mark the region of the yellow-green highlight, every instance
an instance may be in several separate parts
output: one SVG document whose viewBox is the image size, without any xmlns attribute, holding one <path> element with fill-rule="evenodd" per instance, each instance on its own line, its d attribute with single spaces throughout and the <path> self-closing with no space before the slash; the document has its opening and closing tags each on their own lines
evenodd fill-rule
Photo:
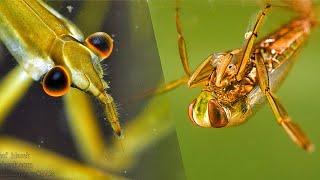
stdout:
<svg viewBox="0 0 320 180">
<path fill-rule="evenodd" d="M 25 72 L 23 71 L 21 67 L 17 66 L 9 72 L 9 74 L 1 79 L 0 84 L 0 125 L 3 123 L 6 117 L 11 111 L 13 109 L 15 104 L 22 98 L 28 89 L 31 85 L 33 81 L 29 75 Z"/>
<path fill-rule="evenodd" d="M 17 140 L 13 138 L 5 137 L 0 137 L 0 151 L 4 153 L 4 152 L 8 152 L 7 158 L 1 158 L 1 162 L 2 166 L 15 163 L 17 169 L 29 173 L 34 173 L 30 174 L 38 178 L 43 178 L 66 179 L 104 179 L 124 179 L 114 175 L 104 173 L 96 169 L 85 166 L 75 161 L 59 155 L 53 152 L 52 152 L 38 148 L 38 147 L 25 142 Z M 25 153 L 26 156 L 18 158 L 14 158 L 11 153 Z"/>
</svg>

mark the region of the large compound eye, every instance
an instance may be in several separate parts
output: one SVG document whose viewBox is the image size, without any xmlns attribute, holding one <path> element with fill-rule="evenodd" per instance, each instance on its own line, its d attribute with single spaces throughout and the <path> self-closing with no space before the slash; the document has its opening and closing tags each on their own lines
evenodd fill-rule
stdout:
<svg viewBox="0 0 320 180">
<path fill-rule="evenodd" d="M 219 128 L 226 126 L 228 123 L 228 121 L 225 110 L 215 101 L 217 100 L 211 99 L 208 103 L 208 114 L 209 120 L 212 126 L 212 127 Z"/>
<path fill-rule="evenodd" d="M 70 87 L 71 83 L 70 77 L 68 73 L 64 67 L 60 66 L 56 66 L 50 70 L 45 76 L 42 83 L 43 89 L 49 96 L 57 97 L 65 95 L 68 91 Z"/>
<path fill-rule="evenodd" d="M 111 53 L 113 49 L 113 40 L 107 33 L 101 32 L 97 32 L 93 34 L 86 38 L 85 42 L 88 48 L 89 48 L 93 51 L 99 56 L 100 56 L 101 60 L 105 59 L 110 56 Z"/>
</svg>

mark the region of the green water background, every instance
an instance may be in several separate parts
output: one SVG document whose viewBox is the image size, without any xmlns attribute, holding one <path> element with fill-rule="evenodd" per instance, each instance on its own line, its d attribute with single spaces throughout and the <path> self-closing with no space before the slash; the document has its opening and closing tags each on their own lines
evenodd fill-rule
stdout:
<svg viewBox="0 0 320 180">
<path fill-rule="evenodd" d="M 171 116 L 175 121 L 186 175 L 188 179 L 290 179 L 319 179 L 320 152 L 317 148 L 320 144 L 320 119 L 319 115 L 320 69 L 319 47 L 320 33 L 319 28 L 313 30 L 308 41 L 301 51 L 296 63 L 281 87 L 277 94 L 294 121 L 298 122 L 316 146 L 316 151 L 312 154 L 306 153 L 293 144 L 282 129 L 278 126 L 270 108 L 265 105 L 245 124 L 234 128 L 211 129 L 199 128 L 190 123 L 187 114 L 187 108 L 189 104 L 199 93 L 201 89 L 189 89 L 184 86 L 162 96 L 168 96 L 171 100 Z M 253 1 L 198 1 L 189 0 L 181 2 L 181 19 L 191 66 L 193 70 L 205 58 L 212 53 L 220 52 L 240 47 L 244 44 L 244 33 L 248 30 L 249 24 L 254 22 L 255 14 L 261 9 L 262 5 Z M 184 73 L 180 62 L 177 45 L 177 35 L 175 25 L 175 1 L 169 1 L 151 0 L 149 4 L 155 35 L 166 82 L 182 77 Z M 262 28 L 259 36 L 262 37 L 287 22 L 297 14 L 285 8 L 273 8 Z"/>
</svg>

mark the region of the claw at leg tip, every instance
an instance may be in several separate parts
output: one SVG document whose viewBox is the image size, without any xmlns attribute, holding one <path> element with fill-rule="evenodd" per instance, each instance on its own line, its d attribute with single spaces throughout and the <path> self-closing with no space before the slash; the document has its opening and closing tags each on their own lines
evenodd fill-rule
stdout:
<svg viewBox="0 0 320 180">
<path fill-rule="evenodd" d="M 315 147 L 314 144 L 310 144 L 310 145 L 306 147 L 306 151 L 309 153 L 313 153 L 315 151 Z"/>
<path fill-rule="evenodd" d="M 118 130 L 114 131 L 117 137 L 117 138 L 121 139 L 125 138 L 124 137 L 122 130 Z"/>
</svg>

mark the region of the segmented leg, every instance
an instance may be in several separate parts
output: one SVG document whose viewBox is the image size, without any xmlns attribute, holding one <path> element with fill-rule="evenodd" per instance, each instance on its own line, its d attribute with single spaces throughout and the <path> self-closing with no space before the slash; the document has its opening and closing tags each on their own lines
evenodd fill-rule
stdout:
<svg viewBox="0 0 320 180">
<path fill-rule="evenodd" d="M 269 87 L 269 82 L 267 70 L 265 66 L 263 58 L 261 57 L 259 53 L 255 53 L 255 62 L 257 70 L 259 82 L 259 85 L 261 89 L 265 95 L 279 124 L 281 125 L 292 140 L 299 146 L 305 150 L 310 152 L 313 150 L 313 146 L 307 137 L 297 124 L 291 121 L 291 119 L 286 111 L 274 94 L 271 91 Z"/>
<path fill-rule="evenodd" d="M 106 153 L 106 158 L 100 160 L 104 167 L 109 167 L 113 170 L 117 171 L 120 169 L 124 170 L 134 163 L 135 158 L 146 148 L 156 141 L 162 138 L 172 131 L 174 121 L 168 117 L 168 109 L 169 111 L 168 101 L 163 96 L 159 96 L 151 99 L 148 104 L 140 114 L 130 121 L 124 124 L 125 133 L 124 138 L 120 140 L 114 139 L 112 146 L 108 146 L 108 153 Z"/>
<path fill-rule="evenodd" d="M 156 95 L 160 94 L 165 93 L 174 89 L 180 86 L 181 85 L 186 84 L 189 78 L 187 77 L 189 76 L 185 76 L 181 78 L 170 82 L 160 87 L 152 92 L 152 94 Z"/>
<path fill-rule="evenodd" d="M 177 0 L 176 3 L 177 3 L 176 12 L 176 27 L 178 35 L 178 45 L 180 58 L 185 72 L 189 77 L 191 75 L 191 71 L 190 70 L 188 57 L 186 48 L 186 44 L 183 36 L 181 23 L 180 20 L 179 2 L 179 0 Z"/>
<path fill-rule="evenodd" d="M 166 93 L 182 85 L 187 83 L 189 79 L 189 78 L 187 75 L 179 79 L 172 81 L 157 88 L 151 89 L 148 90 L 139 95 L 135 96 L 127 101 L 127 103 L 131 102 L 145 98 Z"/>
<path fill-rule="evenodd" d="M 185 40 L 183 36 L 181 23 L 180 19 L 180 15 L 179 0 L 176 0 L 176 27 L 178 35 L 178 43 L 179 53 L 182 65 L 186 75 L 178 79 L 168 83 L 158 88 L 149 90 L 147 91 L 142 95 L 136 97 L 133 99 L 136 99 L 148 97 L 153 95 L 157 95 L 168 92 L 169 91 L 178 87 L 183 84 L 187 83 L 191 74 L 193 79 L 198 75 L 198 73 L 194 74 L 191 72 L 187 53 Z"/>
<path fill-rule="evenodd" d="M 247 39 L 247 40 L 243 49 L 241 58 L 238 64 L 238 71 L 236 77 L 237 81 L 241 81 L 244 76 L 245 70 L 248 63 L 250 59 L 250 55 L 252 54 L 252 50 L 256 39 L 258 34 L 258 31 L 267 13 L 271 7 L 270 3 L 269 5 L 268 3 L 263 10 L 260 13 L 252 30 L 247 33 L 245 38 Z"/>
<path fill-rule="evenodd" d="M 119 117 L 115 103 L 113 99 L 108 93 L 104 92 L 105 93 L 101 93 L 98 97 L 103 104 L 105 109 L 105 112 L 107 116 L 107 120 L 108 120 L 113 130 L 119 138 L 122 134 L 122 130 L 120 125 L 119 118 L 117 117 Z"/>
<path fill-rule="evenodd" d="M 28 75 L 25 71 L 22 70 L 20 66 L 17 66 L 12 70 L 1 80 L 0 85 L 0 125 L 13 108 L 16 103 L 20 100 L 31 85 L 33 81 Z"/>
</svg>

